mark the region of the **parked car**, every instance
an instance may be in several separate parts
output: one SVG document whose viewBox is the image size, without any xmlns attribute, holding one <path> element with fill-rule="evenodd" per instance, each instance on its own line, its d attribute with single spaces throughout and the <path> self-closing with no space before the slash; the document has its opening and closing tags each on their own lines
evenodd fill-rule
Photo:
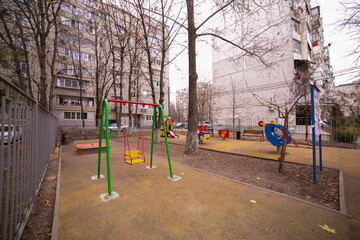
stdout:
<svg viewBox="0 0 360 240">
<path fill-rule="evenodd" d="M 212 123 L 209 121 L 201 121 L 199 125 L 202 125 L 206 127 L 207 128 L 211 128 L 212 127 Z"/>
<path fill-rule="evenodd" d="M 18 126 L 16 127 L 17 131 L 16 132 L 16 137 L 15 135 L 15 133 L 14 129 L 15 129 L 14 125 L 10 125 L 10 136 L 9 133 L 9 125 L 5 124 L 7 125 L 4 125 L 4 143 L 12 143 L 14 139 L 14 136 L 18 139 L 21 139 L 22 137 L 22 129 Z M 2 139 L 2 133 L 1 131 L 2 127 L 0 124 L 0 142 Z"/>
<path fill-rule="evenodd" d="M 185 123 L 177 122 L 179 123 L 176 123 L 174 124 L 175 128 L 180 128 L 185 127 Z"/>
<path fill-rule="evenodd" d="M 118 127 L 117 123 L 113 123 L 109 125 L 109 132 L 116 132 L 118 131 Z M 121 124 L 120 129 L 122 133 L 124 130 L 128 130 L 128 126 L 123 124 Z M 104 130 L 106 129 L 104 126 Z"/>
</svg>

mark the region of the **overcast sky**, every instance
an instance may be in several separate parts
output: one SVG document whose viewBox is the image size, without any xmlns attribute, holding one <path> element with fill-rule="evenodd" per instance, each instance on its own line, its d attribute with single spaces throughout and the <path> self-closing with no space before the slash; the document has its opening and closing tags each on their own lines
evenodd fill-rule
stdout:
<svg viewBox="0 0 360 240">
<path fill-rule="evenodd" d="M 356 66 L 354 63 L 355 57 L 349 57 L 348 55 L 353 45 L 346 32 L 340 32 L 335 23 L 342 18 L 341 6 L 339 0 L 311 0 L 312 8 L 320 4 L 320 12 L 323 19 L 324 36 L 325 40 L 324 45 L 331 43 L 330 52 L 330 62 L 333 67 L 333 69 L 335 76 L 338 71 Z M 187 66 L 188 58 L 187 51 L 183 52 L 170 67 L 170 86 L 172 98 L 171 98 L 173 102 L 175 99 L 176 90 L 184 88 L 188 86 L 188 64 Z M 197 65 L 199 80 L 211 80 L 212 69 L 211 46 L 202 42 L 197 42 L 197 49 L 198 56 L 197 61 Z M 349 83 L 355 79 L 354 74 L 346 74 L 335 78 L 336 85 L 344 83 Z M 187 41 L 187 36 L 182 34 L 182 39 L 179 41 Z M 175 53 L 175 51 L 171 51 L 170 56 Z"/>
</svg>

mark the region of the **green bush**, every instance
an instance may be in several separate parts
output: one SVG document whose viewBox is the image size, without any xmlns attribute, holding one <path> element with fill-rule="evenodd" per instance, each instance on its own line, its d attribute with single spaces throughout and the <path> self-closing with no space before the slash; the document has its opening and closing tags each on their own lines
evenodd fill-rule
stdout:
<svg viewBox="0 0 360 240">
<path fill-rule="evenodd" d="M 351 132 L 346 131 L 342 130 L 338 130 L 334 129 L 332 133 L 332 139 L 334 139 L 336 141 L 346 143 L 353 143 L 353 133 Z"/>
</svg>

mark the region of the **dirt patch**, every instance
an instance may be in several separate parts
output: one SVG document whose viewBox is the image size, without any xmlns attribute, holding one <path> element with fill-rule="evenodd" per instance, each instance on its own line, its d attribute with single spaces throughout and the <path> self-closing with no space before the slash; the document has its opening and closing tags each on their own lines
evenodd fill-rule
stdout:
<svg viewBox="0 0 360 240">
<path fill-rule="evenodd" d="M 169 144 L 171 160 L 199 169 L 242 182 L 267 189 L 321 205 L 334 209 L 339 210 L 339 169 L 323 168 L 322 172 L 317 167 L 317 179 L 316 184 L 313 184 L 313 167 L 309 165 L 285 162 L 284 168 L 285 170 L 283 174 L 278 172 L 279 166 L 279 162 L 274 160 L 269 160 L 253 157 L 242 156 L 234 154 L 200 149 L 199 154 L 190 156 L 184 154 L 185 145 Z M 154 155 L 161 154 L 166 157 L 165 143 L 154 145 Z M 137 144 L 137 140 L 133 137 L 130 141 L 132 146 L 136 148 Z M 150 148 L 150 141 L 145 139 L 145 150 Z M 115 141 L 122 142 L 122 139 L 118 139 L 114 138 Z"/>
<path fill-rule="evenodd" d="M 56 191 L 58 171 L 59 155 L 60 139 L 59 137 L 56 146 L 54 149 L 49 162 L 48 168 L 45 175 L 37 197 L 35 205 L 30 215 L 27 223 L 21 237 L 22 239 L 37 240 L 43 239 L 44 240 L 51 239 L 52 225 L 54 212 Z"/>
<path fill-rule="evenodd" d="M 322 172 L 317 167 L 317 179 L 316 184 L 313 184 L 312 166 L 303 164 L 285 162 L 285 170 L 283 174 L 278 172 L 279 166 L 278 161 L 266 160 L 257 158 L 235 155 L 236 154 L 222 153 L 200 149 L 198 155 L 194 156 L 184 155 L 184 146 L 170 144 L 171 148 L 171 159 L 189 166 L 236 180 L 284 194 L 315 203 L 334 209 L 339 210 L 339 169 L 323 168 Z"/>
</svg>

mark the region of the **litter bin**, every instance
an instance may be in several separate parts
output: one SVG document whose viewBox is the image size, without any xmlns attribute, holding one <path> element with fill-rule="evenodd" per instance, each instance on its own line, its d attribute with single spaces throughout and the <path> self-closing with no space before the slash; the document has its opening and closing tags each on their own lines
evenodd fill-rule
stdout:
<svg viewBox="0 0 360 240">
<path fill-rule="evenodd" d="M 236 131 L 236 139 L 240 140 L 241 138 L 241 132 L 240 131 Z"/>
</svg>

